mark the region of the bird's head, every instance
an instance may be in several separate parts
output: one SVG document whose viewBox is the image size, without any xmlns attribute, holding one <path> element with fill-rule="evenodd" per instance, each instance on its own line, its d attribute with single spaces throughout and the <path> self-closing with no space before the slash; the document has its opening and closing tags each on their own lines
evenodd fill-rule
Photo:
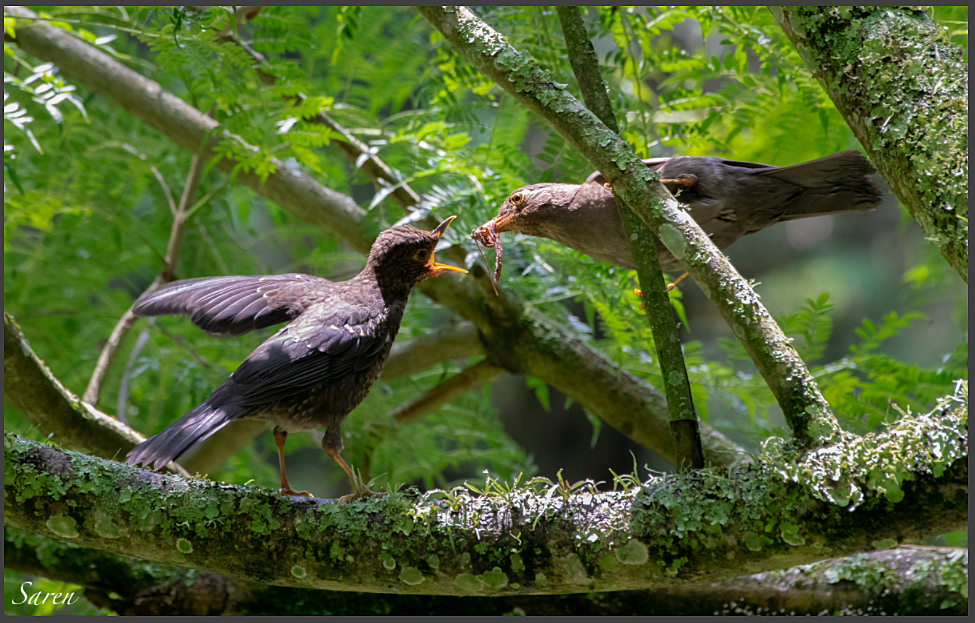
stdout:
<svg viewBox="0 0 975 623">
<path fill-rule="evenodd" d="M 479 229 L 492 225 L 495 233 L 511 232 L 548 237 L 547 230 L 550 224 L 558 222 L 561 215 L 571 203 L 580 186 L 576 185 L 551 183 L 543 183 L 522 187 L 514 191 L 507 197 L 494 218 Z"/>
<path fill-rule="evenodd" d="M 370 252 L 368 261 L 375 269 L 377 275 L 384 281 L 397 283 L 408 288 L 420 281 L 434 277 L 444 272 L 467 273 L 464 269 L 436 262 L 434 258 L 434 251 L 444 232 L 455 216 L 451 216 L 431 231 L 425 231 L 411 225 L 393 227 L 382 232 L 373 244 Z"/>
</svg>

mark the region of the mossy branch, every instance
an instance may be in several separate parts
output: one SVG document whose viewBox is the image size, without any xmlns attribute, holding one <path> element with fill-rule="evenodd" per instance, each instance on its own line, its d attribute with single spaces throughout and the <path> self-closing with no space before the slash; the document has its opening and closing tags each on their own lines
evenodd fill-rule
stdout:
<svg viewBox="0 0 975 623">
<path fill-rule="evenodd" d="M 482 615 L 520 613 L 531 615 L 686 615 L 783 613 L 806 614 L 832 613 L 963 614 L 967 609 L 967 548 L 904 547 L 816 563 L 779 572 L 743 576 L 713 583 L 685 585 L 656 590 L 550 596 L 545 595 L 488 597 L 423 596 L 326 591 L 243 583 L 181 567 L 161 565 L 4 528 L 4 568 L 82 586 L 88 601 L 122 615 L 334 615 L 339 614 L 458 615 L 476 612 Z"/>
<path fill-rule="evenodd" d="M 494 362 L 512 372 L 536 376 L 587 407 L 590 411 L 631 439 L 653 450 L 668 462 L 677 463 L 672 446 L 668 441 L 668 416 L 665 402 L 657 391 L 644 382 L 624 372 L 564 327 L 510 295 L 484 297 L 490 291 L 489 278 L 483 269 L 474 268 L 469 278 L 428 280 L 418 287 L 423 293 L 475 324 L 485 351 Z M 194 154 L 206 141 L 229 137 L 243 152 L 259 150 L 222 130 L 217 122 L 101 51 L 66 32 L 32 20 L 28 26 L 17 25 L 15 43 L 27 53 L 58 66 L 63 74 L 116 104 Z M 333 235 L 358 252 L 367 253 L 373 240 L 365 232 L 365 212 L 349 197 L 333 191 L 297 169 L 290 168 L 278 159 L 270 158 L 273 170 L 264 181 L 254 171 L 237 170 L 236 180 L 283 207 L 297 217 Z M 741 449 L 714 429 L 701 426 L 709 461 L 716 465 L 729 465 L 747 458 Z M 217 167 L 229 173 L 241 163 L 229 156 L 222 158 Z M 33 13 L 21 7 L 5 7 L 5 15 L 35 17 Z"/>
<path fill-rule="evenodd" d="M 305 588 L 447 595 L 519 595 L 658 588 L 727 578 L 892 546 L 968 526 L 967 394 L 945 398 L 934 412 L 890 424 L 884 433 L 846 440 L 795 461 L 772 444 L 758 463 L 733 470 L 705 471 L 653 480 L 622 492 L 599 493 L 589 484 L 550 483 L 542 479 L 514 486 L 488 480 L 482 492 L 395 493 L 342 505 L 327 500 L 284 498 L 269 490 L 156 474 L 111 461 L 59 449 L 8 433 L 4 437 L 5 525 L 83 546 L 218 574 L 236 580 Z"/>
<path fill-rule="evenodd" d="M 660 365 L 670 418 L 671 432 L 680 466 L 695 469 L 704 467 L 704 459 L 698 422 L 674 314 L 666 289 L 665 282 L 659 260 L 655 237 L 647 224 L 638 217 L 621 198 L 617 197 L 616 204 L 635 262 L 647 319 L 650 324 Z M 613 112 L 605 84 L 599 72 L 598 61 L 579 8 L 572 6 L 558 6 L 557 11 L 563 31 L 570 62 L 586 104 L 612 132 L 619 135 L 619 126 Z"/>
<path fill-rule="evenodd" d="M 963 49 L 946 38 L 942 27 L 931 20 L 920 7 L 873 6 L 845 7 L 771 7 L 771 11 L 811 72 L 822 85 L 883 177 L 920 225 L 927 239 L 937 245 L 943 257 L 968 284 L 968 72 Z"/>
<path fill-rule="evenodd" d="M 794 435 L 801 445 L 810 448 L 839 439 L 840 427 L 804 363 L 750 286 L 736 271 L 699 226 L 678 204 L 659 182 L 659 175 L 650 171 L 627 143 L 598 119 L 563 87 L 525 55 L 514 49 L 505 38 L 464 7 L 432 7 L 420 6 L 419 10 L 468 61 L 551 126 L 579 150 L 612 185 L 616 196 L 621 197 L 675 256 L 716 306 L 743 345 L 776 398 Z"/>
</svg>

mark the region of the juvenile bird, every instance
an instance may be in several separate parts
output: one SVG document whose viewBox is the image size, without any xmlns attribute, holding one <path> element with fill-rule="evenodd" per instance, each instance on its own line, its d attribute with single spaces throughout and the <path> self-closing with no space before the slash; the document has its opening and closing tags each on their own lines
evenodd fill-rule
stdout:
<svg viewBox="0 0 975 623">
<path fill-rule="evenodd" d="M 875 170 L 859 152 L 846 151 L 808 162 L 782 167 L 708 157 L 687 157 L 657 158 L 642 161 L 653 171 L 658 171 L 662 182 L 711 238 L 718 248 L 725 249 L 744 235 L 754 233 L 778 222 L 842 212 L 871 210 L 881 202 L 881 191 L 869 177 Z M 471 237 L 494 247 L 500 232 L 515 232 L 551 239 L 597 259 L 632 270 L 635 265 L 612 193 L 600 172 L 594 172 L 580 185 L 552 183 L 534 184 L 517 189 L 506 199 L 495 218 L 474 230 Z M 657 240 L 661 266 L 666 272 L 680 268 L 679 261 Z"/>
<path fill-rule="evenodd" d="M 213 336 L 233 336 L 284 322 L 290 322 L 252 352 L 234 372 L 204 402 L 127 454 L 129 465 L 147 464 L 159 469 L 234 420 L 245 418 L 263 420 L 273 427 L 279 458 L 282 495 L 311 496 L 306 492 L 294 492 L 287 482 L 283 449 L 289 432 L 326 428 L 322 446 L 356 484 L 352 471 L 339 454 L 343 444 L 339 427 L 349 413 L 360 404 L 380 374 L 400 326 L 409 293 L 416 283 L 447 271 L 465 273 L 464 269 L 438 263 L 433 258 L 436 244 L 454 217 L 450 217 L 429 233 L 409 225 L 390 228 L 380 234 L 372 246 L 365 268 L 356 276 L 340 283 L 299 273 L 269 276 L 228 276 L 177 281 L 138 299 L 133 310 L 139 316 L 178 314 L 190 316 L 192 322 Z"/>
</svg>

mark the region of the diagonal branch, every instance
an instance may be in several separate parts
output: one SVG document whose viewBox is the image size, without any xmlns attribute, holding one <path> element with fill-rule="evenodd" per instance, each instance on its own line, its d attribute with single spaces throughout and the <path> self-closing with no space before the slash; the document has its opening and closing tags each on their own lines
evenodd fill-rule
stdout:
<svg viewBox="0 0 975 623">
<path fill-rule="evenodd" d="M 81 400 L 61 384 L 33 351 L 13 317 L 4 311 L 4 397 L 20 410 L 26 419 L 43 433 L 50 435 L 53 441 L 67 448 L 108 459 L 113 459 L 126 453 L 146 438 L 110 416 L 103 413 Z M 188 476 L 186 471 L 172 462 L 167 469 Z"/>
<path fill-rule="evenodd" d="M 444 37 L 474 65 L 573 144 L 613 186 L 615 194 L 626 202 L 664 243 L 699 285 L 740 340 L 779 403 L 796 439 L 802 447 L 810 448 L 836 440 L 841 433 L 838 423 L 802 360 L 749 285 L 736 271 L 699 226 L 658 182 L 660 177 L 645 167 L 630 145 L 602 123 L 564 88 L 526 56 L 514 49 L 505 38 L 464 7 L 432 7 L 420 6 L 419 10 Z"/>
<path fill-rule="evenodd" d="M 698 470 L 705 465 L 698 421 L 677 328 L 659 260 L 655 237 L 650 229 L 629 207 L 621 198 L 616 198 L 616 205 L 634 258 L 646 313 L 659 359 L 669 411 L 671 431 L 680 465 Z M 563 30 L 570 62 L 586 104 L 608 128 L 619 135 L 619 127 L 608 96 L 606 86 L 599 72 L 598 61 L 578 7 L 558 6 L 557 10 Z"/>
<path fill-rule="evenodd" d="M 496 298 L 491 290 L 490 279 L 482 268 L 473 268 L 468 278 L 424 281 L 419 288 L 426 295 L 475 324 L 484 349 L 492 361 L 514 373 L 526 373 L 544 380 L 638 443 L 653 450 L 666 461 L 676 463 L 670 439 L 666 405 L 659 393 L 644 381 L 626 373 L 563 326 L 506 292 Z M 120 64 L 102 52 L 62 30 L 42 25 L 17 28 L 15 42 L 27 53 L 57 65 L 64 75 L 110 100 L 193 153 L 198 153 L 203 141 L 232 140 L 242 150 L 257 150 L 222 130 L 217 123 L 158 85 Z M 255 172 L 238 170 L 236 179 L 305 221 L 333 235 L 358 252 L 367 253 L 373 240 L 366 234 L 365 213 L 351 198 L 331 190 L 303 173 L 271 157 L 272 171 L 263 182 Z M 729 465 L 748 458 L 743 450 L 714 429 L 701 427 L 710 461 L 716 465 Z M 216 166 L 225 171 L 232 172 L 240 162 L 225 156 Z M 15 16 L 34 15 L 24 8 L 7 6 L 4 13 Z M 462 255 L 460 247 L 446 249 Z"/>
</svg>

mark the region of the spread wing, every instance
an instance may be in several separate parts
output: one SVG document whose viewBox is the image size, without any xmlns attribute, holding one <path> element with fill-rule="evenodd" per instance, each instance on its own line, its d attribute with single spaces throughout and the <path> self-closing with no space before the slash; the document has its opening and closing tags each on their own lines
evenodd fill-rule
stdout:
<svg viewBox="0 0 975 623">
<path fill-rule="evenodd" d="M 315 292 L 327 292 L 333 282 L 312 276 L 296 273 L 265 276 L 233 276 L 201 278 L 176 281 L 141 297 L 132 309 L 138 316 L 154 316 L 168 314 L 188 315 L 192 322 L 213 336 L 234 336 L 294 319 L 319 298 Z"/>
<path fill-rule="evenodd" d="M 214 403 L 231 403 L 244 407 L 257 406 L 295 395 L 313 386 L 324 383 L 336 383 L 346 376 L 376 364 L 394 335 L 391 330 L 378 330 L 380 323 L 366 308 L 350 305 L 332 306 L 327 309 L 311 309 L 294 322 L 283 328 L 252 352 L 211 399 Z"/>
</svg>

